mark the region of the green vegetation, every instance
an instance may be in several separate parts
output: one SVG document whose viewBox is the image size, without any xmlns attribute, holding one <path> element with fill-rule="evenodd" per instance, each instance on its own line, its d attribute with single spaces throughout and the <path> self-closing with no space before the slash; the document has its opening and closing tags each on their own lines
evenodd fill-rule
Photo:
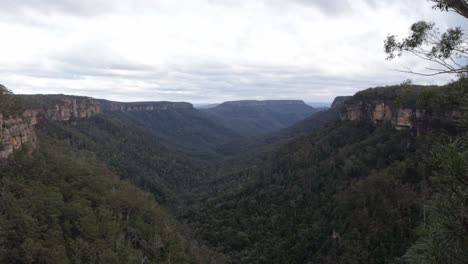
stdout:
<svg viewBox="0 0 468 264">
<path fill-rule="evenodd" d="M 23 102 L 26 109 L 48 109 L 53 108 L 57 105 L 63 104 L 62 103 L 65 98 L 66 99 L 89 99 L 89 97 L 78 96 L 74 96 L 59 94 L 52 94 L 44 95 L 39 94 L 35 95 L 21 95 L 19 96 Z"/>
<path fill-rule="evenodd" d="M 19 152 L 14 159 L 0 167 L 0 263 L 193 263 L 194 259 L 190 252 L 190 244 L 177 231 L 173 220 L 154 200 L 150 194 L 142 191 L 127 182 L 120 180 L 118 176 L 101 163 L 93 153 L 86 151 L 77 151 L 55 139 L 42 135 L 38 151 L 32 156 Z"/>
<path fill-rule="evenodd" d="M 23 110 L 23 106 L 21 101 L 18 97 L 14 96 L 12 92 L 4 86 L 0 84 L 0 114 L 3 114 L 4 116 L 17 115 L 21 114 Z"/>
<path fill-rule="evenodd" d="M 462 78 L 443 87 L 437 86 L 422 86 L 403 83 L 399 85 L 373 88 L 370 88 L 359 92 L 345 102 L 345 105 L 355 104 L 361 102 L 383 101 L 390 105 L 397 107 L 412 108 L 420 108 L 429 111 L 449 111 L 455 108 L 458 108 L 465 103 L 460 99 L 468 94 L 468 78 Z"/>
<path fill-rule="evenodd" d="M 152 111 L 124 112 L 114 112 L 107 115 L 113 119 L 118 120 L 131 126 L 141 128 L 159 143 L 173 149 L 177 149 L 188 154 L 191 158 L 199 160 L 215 160 L 220 158 L 217 152 L 217 147 L 240 137 L 238 134 L 218 123 L 208 118 L 206 114 L 194 109 L 170 109 L 172 110 Z"/>
<path fill-rule="evenodd" d="M 466 113 L 468 99 L 467 80 L 463 78 L 444 87 L 416 86 L 407 84 L 364 90 L 343 103 L 368 105 L 380 100 L 393 107 L 406 107 L 423 110 L 424 114 L 412 129 L 398 131 L 387 123 L 376 125 L 367 120 L 344 122 L 337 119 L 339 108 L 317 113 L 289 128 L 262 136 L 243 138 L 195 109 L 106 113 L 72 122 L 41 122 L 38 126 L 39 147 L 32 153 L 26 149 L 0 165 L 0 263 L 296 263 L 462 263 L 466 260 L 467 182 Z M 43 97 L 32 97 L 39 106 Z"/>
<path fill-rule="evenodd" d="M 419 230 L 420 236 L 404 257 L 409 263 L 420 264 L 424 263 L 428 264 L 437 263 L 465 263 L 468 259 L 468 242 L 466 238 L 468 237 L 468 207 L 467 203 L 468 199 L 468 149 L 465 142 L 461 139 L 459 139 L 447 144 L 436 145 L 432 151 L 432 164 L 434 172 L 432 180 L 434 193 L 427 209 L 427 221 L 425 218 Z"/>
<path fill-rule="evenodd" d="M 257 136 L 263 134 L 274 132 L 278 130 L 286 128 L 301 120 L 306 118 L 317 110 L 300 101 L 293 103 L 278 101 L 235 101 L 233 102 L 225 102 L 215 107 L 201 110 L 214 121 L 236 132 L 241 135 L 248 136 Z"/>
<path fill-rule="evenodd" d="M 416 229 L 424 219 L 424 209 L 431 196 L 431 184 L 430 177 L 434 168 L 425 160 L 437 142 L 444 141 L 454 135 L 467 133 L 457 126 L 459 119 L 446 115 L 447 111 L 463 112 L 467 91 L 466 80 L 462 80 L 443 87 L 420 87 L 405 93 L 410 87 L 391 87 L 367 90 L 359 93 L 348 102 L 359 101 L 367 104 L 380 99 L 408 102 L 412 101 L 425 106 L 424 110 L 428 111 L 428 119 L 423 125 L 428 126 L 424 134 L 418 136 L 411 130 L 398 131 L 389 126 L 375 126 L 365 121 L 360 123 L 344 122 L 331 123 L 309 134 L 295 139 L 279 148 L 267 159 L 261 162 L 256 169 L 247 170 L 237 175 L 237 181 L 227 181 L 243 185 L 238 188 L 219 179 L 219 186 L 209 186 L 217 191 L 217 195 L 199 196 L 197 202 L 183 215 L 193 226 L 199 236 L 216 247 L 222 247 L 225 253 L 231 256 L 233 263 L 386 263 L 398 260 L 417 238 Z M 236 179 L 231 174 L 228 179 Z M 466 202 L 458 205 L 466 206 Z"/>
<path fill-rule="evenodd" d="M 159 140 L 151 134 L 140 128 L 118 114 L 102 114 L 90 119 L 79 120 L 78 124 L 54 122 L 48 122 L 41 124 L 40 129 L 44 134 L 61 141 L 76 149 L 88 151 L 95 154 L 115 172 L 122 177 L 129 180 L 141 188 L 154 194 L 158 202 L 165 203 L 169 201 L 175 203 L 186 190 L 205 175 L 205 168 L 206 164 L 194 162 L 182 154 L 161 144 Z"/>
</svg>

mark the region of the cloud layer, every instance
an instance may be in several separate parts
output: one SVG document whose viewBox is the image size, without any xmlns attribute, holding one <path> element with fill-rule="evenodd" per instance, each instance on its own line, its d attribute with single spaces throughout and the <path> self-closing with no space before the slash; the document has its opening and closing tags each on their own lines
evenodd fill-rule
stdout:
<svg viewBox="0 0 468 264">
<path fill-rule="evenodd" d="M 397 83 L 407 78 L 423 83 L 445 83 L 448 77 L 418 78 L 393 71 L 403 65 L 418 69 L 424 66 L 421 62 L 410 58 L 392 62 L 384 61 L 383 40 L 389 33 L 405 35 L 413 22 L 424 19 L 437 22 L 441 29 L 455 25 L 467 26 L 465 21 L 453 14 L 432 12 L 430 3 L 424 0 L 407 1 L 347 0 L 265 0 L 261 1 L 209 0 L 112 0 L 14 0 L 0 1 L 0 33 L 2 37 L 0 53 L 0 82 L 18 93 L 61 93 L 83 95 L 125 101 L 148 100 L 190 101 L 197 103 L 216 102 L 239 99 L 301 99 L 309 101 L 329 101 L 338 95 L 351 94 L 367 87 Z"/>
</svg>

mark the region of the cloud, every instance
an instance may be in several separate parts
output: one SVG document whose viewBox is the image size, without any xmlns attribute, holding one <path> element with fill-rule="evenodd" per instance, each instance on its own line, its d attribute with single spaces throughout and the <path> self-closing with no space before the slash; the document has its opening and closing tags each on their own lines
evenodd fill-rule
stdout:
<svg viewBox="0 0 468 264">
<path fill-rule="evenodd" d="M 66 93 L 126 101 L 141 100 L 165 100 L 203 102 L 215 102 L 240 99 L 302 99 L 310 101 L 330 101 L 337 95 L 349 94 L 373 86 L 398 83 L 409 77 L 424 83 L 445 83 L 448 77 L 421 78 L 392 71 L 405 65 L 415 68 L 423 67 L 422 61 L 407 59 L 392 62 L 384 61 L 383 40 L 389 33 L 402 35 L 406 34 L 411 23 L 421 19 L 435 20 L 442 27 L 458 24 L 466 27 L 466 22 L 453 15 L 433 11 L 425 0 L 409 1 L 397 0 L 389 3 L 373 0 L 339 0 L 319 1 L 297 0 L 288 1 L 270 0 L 257 1 L 167 0 L 116 1 L 104 0 L 65 1 L 53 0 L 36 1 L 30 0 L 0 1 L 0 33 L 3 37 L 0 53 L 0 82 L 19 93 Z"/>
</svg>

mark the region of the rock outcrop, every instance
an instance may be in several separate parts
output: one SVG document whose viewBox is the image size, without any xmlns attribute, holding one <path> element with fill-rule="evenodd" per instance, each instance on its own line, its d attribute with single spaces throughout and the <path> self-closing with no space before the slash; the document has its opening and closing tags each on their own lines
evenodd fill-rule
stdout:
<svg viewBox="0 0 468 264">
<path fill-rule="evenodd" d="M 140 102 L 130 103 L 116 102 L 85 97 L 81 97 L 58 95 L 45 96 L 41 95 L 33 96 L 24 96 L 26 103 L 27 110 L 22 115 L 5 117 L 0 114 L 0 159 L 8 158 L 14 151 L 28 144 L 33 148 L 36 144 L 36 140 L 35 126 L 44 120 L 63 122 L 68 121 L 74 121 L 86 118 L 90 118 L 100 113 L 119 111 L 163 111 L 173 109 L 193 109 L 192 104 L 183 102 Z"/>
<path fill-rule="evenodd" d="M 331 109 L 339 110 L 343 107 L 345 102 L 353 96 L 337 96 L 339 97 L 335 97 L 335 98 L 331 105 Z"/>
<path fill-rule="evenodd" d="M 400 107 L 396 107 L 390 104 L 388 104 L 382 101 L 373 101 L 371 102 L 359 102 L 345 105 L 342 107 L 340 116 L 342 120 L 347 120 L 351 121 L 368 119 L 375 124 L 390 123 L 397 129 L 401 130 L 402 129 L 414 127 L 417 118 L 421 118 L 425 112 L 419 109 L 415 109 Z"/>
<path fill-rule="evenodd" d="M 33 147 L 36 145 L 36 135 L 34 127 L 34 124 L 29 117 L 4 118 L 0 113 L 0 159 L 6 158 L 10 155 L 16 150 L 20 148 L 24 145 L 29 144 Z"/>
<path fill-rule="evenodd" d="M 193 105 L 189 103 L 185 102 L 141 102 L 127 103 L 117 102 L 102 100 L 98 100 L 99 103 L 103 112 L 124 111 L 152 111 L 157 110 L 180 109 L 193 109 Z"/>
</svg>

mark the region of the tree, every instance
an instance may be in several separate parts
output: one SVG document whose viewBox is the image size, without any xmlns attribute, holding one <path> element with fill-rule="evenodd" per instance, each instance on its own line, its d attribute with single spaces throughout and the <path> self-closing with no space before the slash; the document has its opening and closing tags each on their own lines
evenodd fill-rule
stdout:
<svg viewBox="0 0 468 264">
<path fill-rule="evenodd" d="M 464 0 L 430 0 L 436 4 L 432 8 L 437 9 L 444 11 L 453 11 L 458 13 L 466 18 L 468 18 L 468 3 Z"/>
<path fill-rule="evenodd" d="M 410 29 L 411 31 L 409 36 L 400 40 L 394 35 L 389 35 L 384 43 L 384 48 L 387 55 L 387 59 L 390 60 L 401 56 L 405 53 L 409 53 L 423 60 L 430 62 L 432 66 L 426 67 L 424 72 L 416 72 L 408 68 L 400 71 L 425 76 L 432 76 L 442 74 L 450 74 L 467 75 L 468 69 L 466 62 L 468 58 L 468 43 L 460 26 L 447 29 L 444 33 L 441 33 L 434 23 L 425 21 L 420 21 L 413 24 Z M 433 8 L 448 11 L 455 11 L 465 17 L 468 17 L 468 5 L 465 0 L 429 0 L 437 4 Z"/>
<path fill-rule="evenodd" d="M 22 110 L 22 106 L 18 97 L 14 96 L 14 94 L 8 89 L 4 86 L 0 84 L 0 114 L 2 114 L 6 116 L 20 114 L 21 110 Z"/>
<path fill-rule="evenodd" d="M 419 238 L 407 252 L 404 257 L 407 262 L 411 264 L 432 264 L 445 263 L 452 264 L 465 263 L 468 258 L 468 224 L 468 147 L 459 139 L 447 145 L 437 145 L 432 152 L 433 165 L 435 170 L 432 181 L 435 192 L 431 202 L 427 209 L 428 215 L 421 228 L 421 234 Z"/>
</svg>

